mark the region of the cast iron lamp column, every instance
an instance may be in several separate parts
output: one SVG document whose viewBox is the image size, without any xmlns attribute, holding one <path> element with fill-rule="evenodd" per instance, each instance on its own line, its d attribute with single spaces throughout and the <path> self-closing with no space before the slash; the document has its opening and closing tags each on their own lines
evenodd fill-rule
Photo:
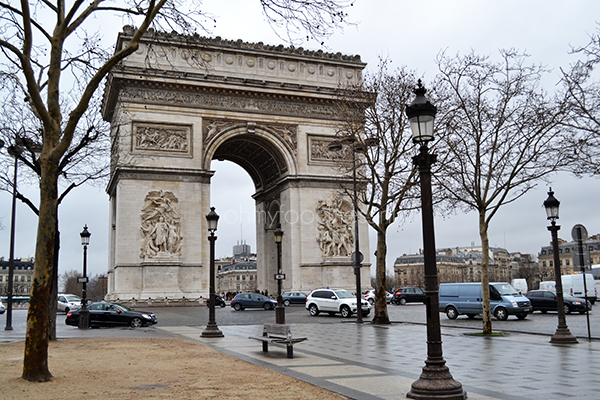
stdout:
<svg viewBox="0 0 600 400">
<path fill-rule="evenodd" d="M 359 237 L 358 215 L 357 192 L 356 160 L 357 142 L 353 137 L 347 137 L 340 141 L 333 141 L 327 146 L 330 151 L 338 152 L 342 149 L 344 144 L 348 145 L 352 150 L 353 189 L 353 201 L 354 223 L 354 240 L 355 250 L 352 255 L 352 259 L 354 266 L 354 273 L 356 277 L 356 288 L 357 314 L 356 324 L 363 324 L 362 313 L 361 273 L 361 264 L 363 256 L 360 252 Z"/>
<path fill-rule="evenodd" d="M 87 247 L 89 244 L 91 234 L 88 230 L 87 225 L 85 225 L 83 230 L 80 234 L 81 239 L 81 243 L 83 247 L 83 278 L 79 278 L 78 281 L 82 283 L 82 306 L 79 312 L 78 328 L 83 329 L 89 329 L 89 311 L 87 307 L 87 263 Z"/>
<path fill-rule="evenodd" d="M 426 90 L 419 79 L 418 86 L 414 91 L 416 98 L 406 109 L 406 114 L 410 121 L 413 138 L 413 142 L 420 144 L 420 153 L 413 158 L 413 163 L 419 167 L 422 205 L 422 213 L 426 307 L 427 335 L 427 358 L 420 378 L 411 384 L 411 390 L 407 393 L 407 397 L 417 399 L 442 399 L 447 400 L 466 399 L 467 395 L 460 382 L 454 380 L 443 358 L 440 322 L 439 315 L 438 281 L 436 261 L 431 181 L 431 166 L 436 160 L 436 155 L 429 153 L 427 143 L 434 139 L 433 130 L 433 124 L 437 109 L 425 97 Z"/>
<path fill-rule="evenodd" d="M 219 215 L 215 213 L 215 208 L 212 206 L 210 211 L 206 216 L 206 218 L 210 235 L 208 239 L 210 243 L 210 277 L 209 288 L 210 292 L 209 303 L 209 321 L 204 331 L 202 332 L 201 337 L 215 338 L 218 337 L 224 337 L 223 333 L 219 330 L 215 320 L 215 242 L 217 238 L 214 233 L 217 229 Z"/>
<path fill-rule="evenodd" d="M 282 291 L 282 278 L 281 253 L 282 238 L 284 233 L 281 229 L 281 225 L 279 223 L 274 233 L 275 240 L 277 247 L 277 268 L 278 272 L 277 281 L 278 294 L 277 298 L 276 315 L 276 324 L 285 324 L 285 309 L 281 293 Z"/>
<path fill-rule="evenodd" d="M 556 221 L 559 217 L 559 206 L 560 202 L 553 196 L 554 192 L 550 189 L 548 193 L 548 197 L 544 202 L 544 206 L 546 210 L 548 220 L 551 220 L 551 225 L 547 227 L 551 233 L 553 250 L 555 282 L 557 302 L 558 320 L 558 326 L 556 332 L 551 338 L 550 343 L 563 344 L 571 344 L 578 343 L 577 339 L 572 335 L 567 325 L 566 320 L 564 306 L 564 299 L 561 274 L 558 239 L 558 233 L 560 226 L 556 225 Z"/>
<path fill-rule="evenodd" d="M 16 145 L 7 147 L 9 155 L 13 156 L 15 161 L 14 164 L 13 192 L 12 197 L 12 204 L 11 221 L 9 258 L 7 290 L 6 325 L 4 330 L 13 330 L 12 323 L 12 315 L 14 275 L 14 248 L 15 236 L 16 214 L 16 202 L 17 182 L 18 156 L 21 152 L 22 148 Z M 0 139 L 0 148 L 4 147 L 4 142 Z"/>
</svg>

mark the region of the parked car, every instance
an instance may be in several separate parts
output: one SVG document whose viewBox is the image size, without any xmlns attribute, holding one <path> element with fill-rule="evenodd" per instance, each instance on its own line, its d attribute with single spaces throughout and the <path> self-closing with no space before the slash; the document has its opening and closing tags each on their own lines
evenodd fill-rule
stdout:
<svg viewBox="0 0 600 400">
<path fill-rule="evenodd" d="M 365 292 L 363 296 L 365 300 L 369 301 L 370 304 L 373 305 L 375 300 L 375 289 L 372 289 L 366 292 Z M 393 296 L 392 294 L 386 291 L 386 301 L 388 304 L 391 303 Z"/>
<path fill-rule="evenodd" d="M 446 313 L 448 319 L 455 319 L 462 314 L 466 314 L 469 318 L 473 318 L 477 315 L 483 312 L 482 283 L 445 283 L 439 285 L 439 311 Z M 528 313 L 532 313 L 532 308 L 530 300 L 526 297 L 522 295 L 508 282 L 495 282 L 489 284 L 490 300 L 491 313 L 499 320 L 505 321 L 509 315 L 514 315 L 519 319 L 525 319 Z"/>
<path fill-rule="evenodd" d="M 318 289 L 311 292 L 307 298 L 305 307 L 309 312 L 311 316 L 318 316 L 322 312 L 327 312 L 330 316 L 340 312 L 343 318 L 347 318 L 357 313 L 357 300 L 355 295 L 344 289 Z M 362 316 L 366 316 L 370 313 L 371 307 L 370 303 L 365 300 L 361 300 L 361 306 Z"/>
<path fill-rule="evenodd" d="M 403 287 L 397 289 L 394 294 L 392 299 L 392 303 L 399 305 L 404 305 L 407 303 L 425 303 L 425 294 L 423 289 L 416 287 Z"/>
<path fill-rule="evenodd" d="M 76 295 L 70 294 L 61 294 L 59 293 L 57 297 L 57 311 L 67 313 L 72 310 L 76 310 L 80 308 L 82 299 Z"/>
<path fill-rule="evenodd" d="M 4 314 L 5 310 L 5 306 L 1 303 L 0 304 L 0 314 Z"/>
<path fill-rule="evenodd" d="M 306 302 L 307 294 L 303 292 L 283 292 L 282 295 L 283 302 L 285 306 L 289 306 L 292 304 L 305 304 Z"/>
<path fill-rule="evenodd" d="M 544 290 L 531 290 L 525 295 L 531 302 L 534 311 L 540 311 L 545 314 L 548 311 L 557 311 L 557 296 L 554 291 Z M 586 312 L 585 301 L 584 299 L 576 298 L 571 296 L 563 295 L 564 303 L 564 308 L 565 314 L 569 314 L 572 312 L 578 312 L 583 315 Z M 591 304 L 590 309 L 591 311 Z"/>
<path fill-rule="evenodd" d="M 235 296 L 232 300 L 230 304 L 233 309 L 237 311 L 243 310 L 247 308 L 263 308 L 266 310 L 274 309 L 278 303 L 272 299 L 256 293 L 240 293 Z"/>
<path fill-rule="evenodd" d="M 150 326 L 157 323 L 156 315 L 152 313 L 138 312 L 126 306 L 111 303 L 101 302 L 88 304 L 90 327 L 128 326 L 135 328 L 143 326 Z M 81 309 L 67 312 L 65 323 L 71 326 L 78 326 L 79 322 L 80 310 Z"/>
<path fill-rule="evenodd" d="M 226 306 L 226 303 L 222 296 L 218 295 L 215 295 L 215 307 L 219 306 L 222 308 Z M 211 305 L 209 304 L 210 298 L 206 299 L 206 304 L 208 308 Z"/>
</svg>

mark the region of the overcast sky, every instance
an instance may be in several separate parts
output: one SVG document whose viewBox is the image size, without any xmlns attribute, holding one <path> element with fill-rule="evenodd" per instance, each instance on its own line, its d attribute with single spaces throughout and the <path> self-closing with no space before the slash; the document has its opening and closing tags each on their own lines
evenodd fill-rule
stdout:
<svg viewBox="0 0 600 400">
<path fill-rule="evenodd" d="M 432 81 L 437 71 L 434 59 L 442 49 L 449 54 L 475 52 L 496 57 L 499 49 L 515 48 L 528 51 L 532 62 L 541 63 L 555 71 L 544 82 L 550 92 L 558 79 L 558 67 L 567 67 L 576 58 L 568 53 L 572 46 L 585 45 L 596 28 L 596 17 L 600 15 L 600 2 L 592 0 L 586 1 L 531 0 L 473 1 L 424 0 L 418 1 L 390 0 L 358 0 L 350 10 L 350 18 L 359 24 L 337 33 L 326 42 L 327 50 L 347 54 L 360 54 L 368 69 L 375 68 L 379 57 L 389 58 L 395 66 L 405 65 L 423 75 L 425 85 Z M 69 194 L 59 209 L 61 238 L 60 273 L 82 267 L 82 250 L 79 234 L 86 223 L 92 234 L 88 251 L 88 270 L 90 274 L 106 273 L 108 258 L 108 197 L 103 188 L 82 187 Z M 232 163 L 214 161 L 211 168 L 216 171 L 212 184 L 212 204 L 222 217 L 217 233 L 216 256 L 230 256 L 232 247 L 242 238 L 256 251 L 253 195 L 254 187 L 246 172 Z M 537 188 L 515 203 L 504 208 L 491 222 L 489 231 L 490 245 L 537 255 L 541 247 L 549 244 L 550 236 L 542 203 L 546 199 L 548 188 L 543 182 Z M 576 224 L 583 224 L 591 235 L 600 233 L 600 215 L 598 208 L 600 185 L 598 179 L 588 178 L 579 179 L 563 174 L 552 177 L 555 196 L 561 203 L 559 224 L 563 227 L 558 236 L 571 240 L 571 228 Z M 283 43 L 272 31 L 261 15 L 258 0 L 204 0 L 205 9 L 219 16 L 213 35 L 229 39 L 276 44 Z M 436 217 L 436 247 L 480 246 L 476 213 Z M 421 221 L 419 213 L 402 225 L 395 224 L 388 231 L 388 268 L 397 256 L 418 252 L 422 247 Z M 15 257 L 29 257 L 34 255 L 37 218 L 25 205 L 17 204 Z M 0 255 L 8 259 L 11 195 L 0 191 L 0 218 L 4 229 L 0 231 Z M 117 32 L 104 32 L 105 39 L 115 41 Z M 371 254 L 374 250 L 375 236 L 370 233 Z M 319 49 L 315 43 L 305 43 L 304 48 Z M 26 190 L 34 199 L 37 188 L 33 187 Z"/>
</svg>

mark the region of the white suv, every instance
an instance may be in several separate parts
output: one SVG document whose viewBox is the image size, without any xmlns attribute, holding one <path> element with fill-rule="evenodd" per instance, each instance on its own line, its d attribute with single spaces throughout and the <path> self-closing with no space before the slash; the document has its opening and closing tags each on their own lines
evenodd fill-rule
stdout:
<svg viewBox="0 0 600 400">
<path fill-rule="evenodd" d="M 318 289 L 311 292 L 307 298 L 305 307 L 313 317 L 320 314 L 320 312 L 326 312 L 333 316 L 336 313 L 341 313 L 342 317 L 347 318 L 356 313 L 357 311 L 357 302 L 356 296 L 352 294 L 348 291 L 343 289 Z M 368 301 L 361 300 L 362 306 L 362 317 L 366 316 L 370 313 L 371 307 Z"/>
</svg>

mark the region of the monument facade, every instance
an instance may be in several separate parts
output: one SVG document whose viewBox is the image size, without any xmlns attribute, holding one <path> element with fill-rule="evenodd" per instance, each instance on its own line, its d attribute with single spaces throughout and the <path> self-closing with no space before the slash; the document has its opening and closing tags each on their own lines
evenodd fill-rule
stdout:
<svg viewBox="0 0 600 400">
<path fill-rule="evenodd" d="M 273 232 L 279 223 L 284 233 L 282 248 L 283 289 L 305 291 L 326 286 L 345 288 L 354 292 L 356 287 L 352 261 L 354 234 L 352 199 L 341 195 L 340 184 L 352 182 L 347 176 L 340 176 L 337 157 L 347 157 L 329 152 L 328 146 L 340 128 L 338 91 L 346 85 L 360 83 L 364 66 L 359 57 L 252 43 L 151 32 L 142 39 L 139 49 L 113 70 L 107 82 L 102 116 L 111 123 L 111 176 L 107 191 L 110 197 L 110 235 L 108 299 L 187 298 L 207 297 L 209 288 L 209 244 L 205 217 L 212 205 L 220 215 L 228 211 L 210 203 L 210 188 L 212 160 L 228 160 L 241 166 L 251 177 L 255 186 L 258 289 L 276 293 L 277 255 Z M 361 252 L 369 259 L 368 225 L 360 220 Z M 131 39 L 132 30 L 126 26 L 117 41 L 116 51 Z M 361 274 L 363 286 L 370 286 L 369 264 L 365 264 Z"/>
</svg>

